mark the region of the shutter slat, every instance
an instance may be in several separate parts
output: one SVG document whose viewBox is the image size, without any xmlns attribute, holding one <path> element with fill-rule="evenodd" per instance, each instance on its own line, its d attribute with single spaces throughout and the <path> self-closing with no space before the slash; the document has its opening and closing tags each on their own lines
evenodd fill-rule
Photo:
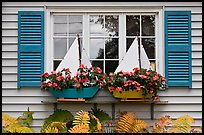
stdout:
<svg viewBox="0 0 204 135">
<path fill-rule="evenodd" d="M 191 12 L 189 11 L 165 11 L 165 55 L 166 59 L 165 63 L 166 71 L 166 77 L 168 81 L 168 86 L 187 86 L 191 87 L 192 86 L 191 55 Z"/>
<path fill-rule="evenodd" d="M 44 12 L 42 11 L 19 11 L 18 14 L 18 65 L 18 87 L 25 86 L 40 86 L 41 84 L 41 80 L 40 76 L 44 71 Z"/>
</svg>

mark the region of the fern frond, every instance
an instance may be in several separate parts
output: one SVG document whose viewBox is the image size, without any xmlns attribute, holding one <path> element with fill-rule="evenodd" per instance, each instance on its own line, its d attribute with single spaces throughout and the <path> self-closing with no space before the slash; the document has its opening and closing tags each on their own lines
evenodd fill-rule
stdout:
<svg viewBox="0 0 204 135">
<path fill-rule="evenodd" d="M 166 133 L 167 131 L 167 129 L 166 129 L 169 124 L 172 124 L 172 118 L 171 120 L 170 116 L 166 115 L 167 116 L 162 117 L 164 116 L 158 118 L 158 120 L 156 120 L 156 122 L 154 126 L 153 127 L 152 133 Z"/>
<path fill-rule="evenodd" d="M 194 119 L 191 117 L 187 115 L 183 115 L 185 116 L 182 116 L 178 118 L 174 121 L 173 120 L 172 126 L 169 130 L 168 132 L 171 133 L 189 133 L 191 129 L 191 124 L 194 123 Z"/>
<path fill-rule="evenodd" d="M 89 125 L 87 124 L 81 123 L 83 124 L 77 125 L 76 125 L 72 128 L 69 130 L 68 129 L 69 133 L 89 133 Z"/>
<path fill-rule="evenodd" d="M 73 122 L 73 126 L 74 125 L 86 124 L 91 123 L 89 122 L 90 118 L 88 114 L 90 113 L 86 112 L 85 112 L 82 110 L 76 113 L 77 115 L 76 114 L 75 118 Z"/>
<path fill-rule="evenodd" d="M 24 126 L 22 126 L 18 124 L 12 124 L 8 126 L 7 125 L 6 129 L 8 132 L 13 133 L 34 133 L 36 132 L 32 129 Z"/>
<path fill-rule="evenodd" d="M 133 124 L 132 131 L 132 133 L 146 133 L 146 130 L 149 126 L 145 121 L 141 120 L 135 120 Z"/>
<path fill-rule="evenodd" d="M 136 117 L 135 113 L 131 112 L 127 113 L 125 113 L 121 116 L 120 117 L 118 122 L 117 123 L 116 131 L 119 133 L 129 133 L 130 131 L 131 126 L 132 128 L 132 124 L 133 124 Z"/>
<path fill-rule="evenodd" d="M 47 127 L 40 131 L 43 133 L 58 133 L 63 130 L 66 130 L 66 122 L 53 122 L 48 125 L 47 126 Z"/>
<path fill-rule="evenodd" d="M 43 125 L 41 129 L 41 132 L 44 132 L 42 133 L 46 132 L 47 129 L 47 132 L 54 132 L 52 133 L 59 132 L 55 130 L 58 130 L 53 128 L 48 130 L 48 128 L 52 122 L 66 122 L 74 119 L 73 115 L 71 114 L 72 113 L 66 110 L 58 109 L 56 111 L 47 118 L 45 120 Z"/>
<path fill-rule="evenodd" d="M 13 124 L 14 124 L 18 123 L 17 118 L 12 117 L 7 114 L 2 113 L 2 123 L 6 126 Z"/>
<path fill-rule="evenodd" d="M 95 132 L 102 132 L 102 126 L 99 119 L 97 117 L 90 113 L 89 116 L 90 114 L 90 119 L 94 119 L 96 122 L 96 128 Z"/>
</svg>

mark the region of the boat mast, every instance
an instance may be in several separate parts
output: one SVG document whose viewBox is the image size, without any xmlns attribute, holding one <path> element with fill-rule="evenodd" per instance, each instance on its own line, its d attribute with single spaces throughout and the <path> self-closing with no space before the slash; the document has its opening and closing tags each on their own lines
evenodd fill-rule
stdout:
<svg viewBox="0 0 204 135">
<path fill-rule="evenodd" d="M 78 40 L 78 46 L 79 50 L 78 48 L 79 52 L 79 66 L 81 63 L 81 52 L 80 41 L 79 34 L 77 34 Z"/>
<path fill-rule="evenodd" d="M 138 57 L 139 65 L 140 70 L 141 68 L 141 54 L 140 56 L 141 52 L 140 53 L 141 49 L 140 51 L 140 45 L 138 36 L 137 35 L 138 45 L 138 51 L 139 59 Z"/>
</svg>

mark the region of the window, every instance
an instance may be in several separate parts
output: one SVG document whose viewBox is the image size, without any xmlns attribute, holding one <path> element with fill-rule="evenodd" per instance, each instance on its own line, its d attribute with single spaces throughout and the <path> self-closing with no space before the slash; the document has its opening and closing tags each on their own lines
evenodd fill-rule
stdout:
<svg viewBox="0 0 204 135">
<path fill-rule="evenodd" d="M 106 14 L 92 13 L 70 14 L 66 13 L 60 14 L 52 14 L 53 20 L 53 28 L 52 45 L 54 49 L 53 54 L 53 58 L 52 62 L 54 63 L 53 70 L 55 70 L 61 61 L 74 40 L 76 36 L 76 34 L 80 34 L 81 43 L 86 49 L 93 66 L 99 66 L 105 73 L 114 72 L 118 65 L 121 59 L 122 59 L 132 43 L 136 36 L 139 38 L 139 44 L 143 45 L 149 59 L 154 70 L 157 70 L 156 65 L 158 56 L 156 56 L 157 50 L 157 45 L 156 40 L 158 35 L 155 27 L 157 27 L 156 19 L 158 16 L 154 13 L 112 13 Z"/>
<path fill-rule="evenodd" d="M 54 54 L 53 65 L 54 65 L 53 69 L 55 70 L 61 61 L 64 57 L 68 49 L 69 49 L 73 42 L 76 36 L 76 34 L 79 34 L 82 40 L 83 37 L 82 36 L 83 27 L 82 26 L 82 15 L 54 15 L 53 20 L 54 18 L 54 23 L 53 28 L 54 26 L 53 37 Z"/>
<path fill-rule="evenodd" d="M 119 59 L 119 44 L 118 40 L 119 36 L 119 30 L 118 26 L 119 22 L 119 16 L 117 15 L 90 15 L 89 19 L 90 33 L 89 32 L 90 38 L 89 36 L 90 42 L 90 53 L 89 51 L 91 61 L 93 66 L 98 66 L 102 69 L 107 73 L 112 72 L 117 68 Z"/>
</svg>

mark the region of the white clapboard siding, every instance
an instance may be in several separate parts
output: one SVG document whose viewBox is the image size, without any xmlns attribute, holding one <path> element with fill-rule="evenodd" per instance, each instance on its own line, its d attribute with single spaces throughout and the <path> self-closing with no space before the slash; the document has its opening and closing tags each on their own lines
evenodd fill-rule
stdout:
<svg viewBox="0 0 204 135">
<path fill-rule="evenodd" d="M 7 74 L 17 74 L 17 68 L 15 67 L 9 67 L 7 66 L 5 67 L 6 66 L 2 67 L 2 73 Z"/>
<path fill-rule="evenodd" d="M 202 28 L 198 29 L 192 28 L 192 35 L 198 36 L 202 36 Z"/>
<path fill-rule="evenodd" d="M 2 44 L 2 53 L 7 52 L 13 52 L 17 53 L 18 49 L 17 45 L 7 45 L 9 44 L 6 45 Z"/>
<path fill-rule="evenodd" d="M 202 45 L 200 44 L 192 44 L 192 50 L 193 52 L 198 51 L 202 52 Z"/>
<path fill-rule="evenodd" d="M 44 119 L 53 113 L 54 108 L 52 104 L 42 104 L 41 101 L 51 100 L 55 99 L 49 92 L 40 90 L 39 86 L 34 88 L 24 87 L 17 90 L 17 70 L 18 32 L 18 10 L 31 10 L 33 11 L 44 10 L 45 6 L 49 9 L 54 9 L 73 10 L 77 12 L 81 9 L 93 12 L 96 11 L 106 12 L 108 8 L 112 11 L 116 11 L 121 8 L 130 10 L 135 12 L 139 9 L 143 8 L 147 10 L 152 6 L 156 9 L 175 10 L 191 10 L 192 16 L 192 80 L 192 88 L 184 87 L 171 87 L 166 90 L 159 93 L 161 100 L 167 100 L 169 104 L 159 105 L 155 105 L 154 110 L 154 117 L 157 118 L 161 116 L 169 115 L 174 119 L 184 115 L 189 115 L 195 119 L 194 127 L 202 126 L 202 54 L 202 2 L 151 2 L 153 3 L 145 2 L 130 2 L 126 3 L 116 2 L 117 3 L 109 2 L 90 2 L 92 3 L 84 2 L 36 2 L 31 4 L 30 2 L 3 2 L 2 5 L 2 112 L 10 115 L 14 117 L 17 117 L 23 113 L 29 106 L 30 111 L 34 111 L 34 120 L 31 125 L 32 128 L 38 132 L 40 132 L 41 127 L 44 123 Z M 119 111 L 131 111 L 136 112 L 138 118 L 147 121 L 152 127 L 153 121 L 149 119 L 151 118 L 150 111 L 150 105 L 147 104 L 121 103 L 115 105 L 115 113 L 116 117 Z M 69 103 L 65 104 L 58 104 L 58 108 L 69 110 L 74 116 L 79 110 L 90 111 L 94 104 L 75 103 Z M 105 111 L 112 117 L 112 108 L 111 104 L 99 104 L 96 106 Z M 101 95 L 105 100 L 105 95 Z"/>
<path fill-rule="evenodd" d="M 4 37 L 11 36 L 18 36 L 18 32 L 17 29 L 5 29 L 3 30 L 2 31 L 2 36 L 6 36 Z M 16 43 L 15 45 L 17 45 Z M 16 22 L 17 24 L 17 21 Z"/>
</svg>

